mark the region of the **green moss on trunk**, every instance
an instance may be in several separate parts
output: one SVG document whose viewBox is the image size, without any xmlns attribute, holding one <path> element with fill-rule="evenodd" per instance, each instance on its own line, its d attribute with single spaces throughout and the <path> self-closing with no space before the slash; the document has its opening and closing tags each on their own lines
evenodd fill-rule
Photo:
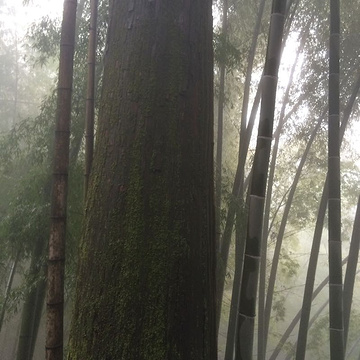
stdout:
<svg viewBox="0 0 360 360">
<path fill-rule="evenodd" d="M 183 359 L 211 360 L 216 358 L 214 279 L 215 270 L 214 263 L 212 140 L 212 104 L 211 1 L 197 0 L 180 2 L 173 0 L 168 2 L 152 1 L 130 1 L 114 2 L 111 16 L 97 144 L 91 177 L 80 257 L 76 301 L 68 359 L 122 359 L 126 360 Z"/>
</svg>

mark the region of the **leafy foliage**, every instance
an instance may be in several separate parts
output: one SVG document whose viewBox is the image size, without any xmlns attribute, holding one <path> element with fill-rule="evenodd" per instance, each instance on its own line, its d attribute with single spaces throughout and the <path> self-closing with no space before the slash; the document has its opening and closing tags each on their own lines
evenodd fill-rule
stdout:
<svg viewBox="0 0 360 360">
<path fill-rule="evenodd" d="M 40 23 L 34 23 L 28 31 L 27 37 L 29 42 L 29 46 L 34 47 L 40 51 L 36 54 L 31 55 L 30 60 L 33 64 L 43 66 L 47 65 L 52 59 L 57 58 L 59 54 L 60 34 L 60 24 L 59 20 L 55 20 L 50 18 L 49 16 L 46 16 L 41 19 Z"/>
<path fill-rule="evenodd" d="M 213 37 L 214 41 L 214 57 L 215 63 L 219 65 L 224 63 L 229 72 L 230 71 L 235 68 L 239 65 L 241 60 L 241 56 L 240 52 L 230 41 L 222 32 L 215 32 Z"/>
<path fill-rule="evenodd" d="M 17 123 L 7 132 L 0 135 L 0 194 L 2 201 L 0 207 L 0 244 L 4 258 L 4 275 L 6 274 L 5 263 L 8 258 L 20 251 L 22 264 L 27 264 L 34 255 L 34 249 L 39 242 L 48 237 L 49 225 L 51 182 L 51 166 L 53 147 L 54 122 L 56 114 L 56 92 L 52 91 L 43 99 L 37 116 L 28 116 Z M 68 219 L 66 285 L 69 295 L 73 289 L 77 248 L 83 213 L 83 169 L 82 141 L 84 128 L 87 61 L 87 40 L 89 15 L 87 6 L 85 12 L 78 25 L 78 46 L 76 50 L 75 76 L 73 91 L 72 131 L 68 205 Z M 45 16 L 39 23 L 33 24 L 27 33 L 25 47 L 27 51 L 24 59 L 35 68 L 45 69 L 50 65 L 56 63 L 59 50 L 59 21 Z M 19 301 L 25 298 L 41 279 L 32 277 L 30 270 L 26 267 L 18 267 L 18 272 L 23 274 L 23 283 L 11 292 L 7 310 L 9 314 L 18 309 Z M 99 30 L 98 64 L 102 63 L 102 52 L 105 42 L 107 15 L 107 2 L 101 1 L 100 22 L 103 26 Z M 45 248 L 39 264 L 45 264 Z M 102 70 L 101 65 L 97 73 L 98 85 Z M 36 85 L 42 86 L 41 82 L 33 84 L 36 92 Z"/>
</svg>

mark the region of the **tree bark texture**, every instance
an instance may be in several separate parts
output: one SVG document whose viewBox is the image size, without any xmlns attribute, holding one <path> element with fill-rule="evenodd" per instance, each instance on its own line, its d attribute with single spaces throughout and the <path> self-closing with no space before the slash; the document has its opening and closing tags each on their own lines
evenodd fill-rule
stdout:
<svg viewBox="0 0 360 360">
<path fill-rule="evenodd" d="M 95 72 L 96 62 L 97 28 L 98 6 L 98 0 L 91 0 L 90 7 L 91 14 L 90 19 L 89 39 L 88 48 L 88 73 L 87 88 L 86 111 L 85 140 L 85 174 L 84 191 L 86 196 L 91 168 L 92 164 L 94 144 L 94 129 L 95 107 Z"/>
<path fill-rule="evenodd" d="M 215 170 L 215 226 L 216 246 L 217 252 L 220 256 L 221 223 L 221 209 L 222 187 L 222 168 L 223 146 L 223 125 L 225 101 L 225 88 L 226 62 L 224 58 L 223 61 L 220 65 L 219 71 L 220 71 L 218 104 L 217 125 L 216 151 Z M 226 40 L 228 36 L 228 23 L 227 19 L 228 13 L 228 0 L 223 0 L 222 27 L 222 35 L 224 40 Z M 223 287 L 219 292 L 219 286 L 217 286 L 217 319 L 216 317 L 217 325 L 217 332 L 219 332 L 220 321 L 221 315 Z M 218 266 L 217 271 L 217 276 L 221 278 L 221 281 L 224 281 L 226 270 L 226 266 Z M 216 265 L 222 265 L 219 258 Z"/>
<path fill-rule="evenodd" d="M 215 273 L 215 241 L 213 191 L 213 85 L 211 0 L 164 0 L 111 1 L 110 18 L 97 139 L 87 198 L 74 313 L 70 339 L 68 359 L 117 359 L 122 360 L 185 359 L 216 360 Z"/>
<path fill-rule="evenodd" d="M 216 156 L 215 169 L 215 198 L 216 220 L 216 244 L 219 248 L 220 236 L 220 227 L 221 218 L 220 220 L 221 206 L 222 172 L 222 164 L 223 142 L 223 120 L 224 116 L 225 94 L 225 81 L 226 65 L 224 58 L 223 61 L 220 65 L 219 92 L 218 103 L 217 126 Z M 222 27 L 222 35 L 224 38 L 224 42 L 227 38 L 227 20 L 228 4 L 228 0 L 223 0 Z"/>
<path fill-rule="evenodd" d="M 77 0 L 65 0 L 64 4 L 63 19 L 61 33 L 58 91 L 56 123 L 55 128 L 55 142 L 53 166 L 53 178 L 51 208 L 51 222 L 49 244 L 47 294 L 46 307 L 47 311 L 46 330 L 46 360 L 63 360 L 63 320 L 64 298 L 64 273 L 65 251 L 66 218 L 68 178 L 69 156 L 71 102 L 75 32 Z"/>
</svg>

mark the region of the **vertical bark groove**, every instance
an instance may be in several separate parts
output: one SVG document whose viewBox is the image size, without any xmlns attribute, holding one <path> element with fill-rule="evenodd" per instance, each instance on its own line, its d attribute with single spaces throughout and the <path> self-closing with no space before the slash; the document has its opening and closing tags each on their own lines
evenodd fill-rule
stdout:
<svg viewBox="0 0 360 360">
<path fill-rule="evenodd" d="M 112 1 L 95 152 L 88 191 L 83 234 L 81 244 L 75 307 L 71 331 L 68 358 L 72 360 L 95 359 L 151 360 L 156 359 L 193 359 L 214 360 L 216 356 L 215 282 L 215 242 L 213 184 L 212 22 L 210 0 L 128 1 Z"/>
<path fill-rule="evenodd" d="M 89 33 L 88 56 L 88 75 L 87 88 L 86 111 L 85 147 L 85 181 L 84 186 L 85 198 L 86 196 L 93 157 L 94 139 L 94 128 L 95 106 L 95 78 L 96 56 L 97 28 L 98 0 L 91 0 L 90 5 L 91 12 Z"/>
</svg>

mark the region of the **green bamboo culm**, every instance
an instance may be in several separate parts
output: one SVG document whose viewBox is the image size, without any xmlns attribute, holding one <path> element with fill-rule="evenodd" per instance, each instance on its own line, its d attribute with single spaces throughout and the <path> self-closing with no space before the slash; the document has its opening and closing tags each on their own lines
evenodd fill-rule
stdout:
<svg viewBox="0 0 360 360">
<path fill-rule="evenodd" d="M 57 111 L 55 129 L 55 142 L 53 162 L 53 176 L 51 206 L 51 219 L 48 256 L 48 265 L 46 307 L 46 324 L 45 359 L 50 360 L 63 360 L 63 323 L 64 301 L 65 247 L 67 208 L 69 155 L 70 134 L 71 102 L 73 75 L 77 0 L 65 0 L 64 3 L 61 33 L 59 68 L 58 84 Z"/>
<path fill-rule="evenodd" d="M 316 222 L 309 261 L 304 292 L 301 314 L 301 319 L 298 334 L 296 360 L 300 360 L 305 358 L 306 345 L 307 339 L 307 332 L 310 315 L 312 300 L 314 296 L 313 293 L 318 257 L 326 211 L 327 206 L 329 174 L 327 174 L 321 199 L 319 203 L 319 209 Z M 340 130 L 340 145 L 341 145 L 357 95 L 360 88 L 360 73 L 353 87 L 352 93 L 344 109 Z"/>
<path fill-rule="evenodd" d="M 341 213 L 340 190 L 340 153 L 339 110 L 340 106 L 339 95 L 339 69 L 340 25 L 340 5 L 339 0 L 330 0 L 330 30 L 329 53 L 329 88 L 328 99 L 329 103 L 328 130 L 328 174 L 329 181 L 328 204 L 328 232 L 329 254 L 329 297 L 330 341 L 330 359 L 335 360 L 339 360 L 344 359 L 344 342 L 343 319 L 343 297 L 342 274 L 341 262 L 342 258 L 341 239 Z"/>
<path fill-rule="evenodd" d="M 257 293 L 261 248 L 262 227 L 265 195 L 271 145 L 278 73 L 280 60 L 286 9 L 286 0 L 273 0 L 270 24 L 269 39 L 265 64 L 262 80 L 262 99 L 258 135 L 254 160 L 252 180 L 250 186 L 250 200 L 243 273 L 241 288 L 237 337 L 235 359 L 252 359 L 254 331 L 255 312 Z"/>
</svg>

